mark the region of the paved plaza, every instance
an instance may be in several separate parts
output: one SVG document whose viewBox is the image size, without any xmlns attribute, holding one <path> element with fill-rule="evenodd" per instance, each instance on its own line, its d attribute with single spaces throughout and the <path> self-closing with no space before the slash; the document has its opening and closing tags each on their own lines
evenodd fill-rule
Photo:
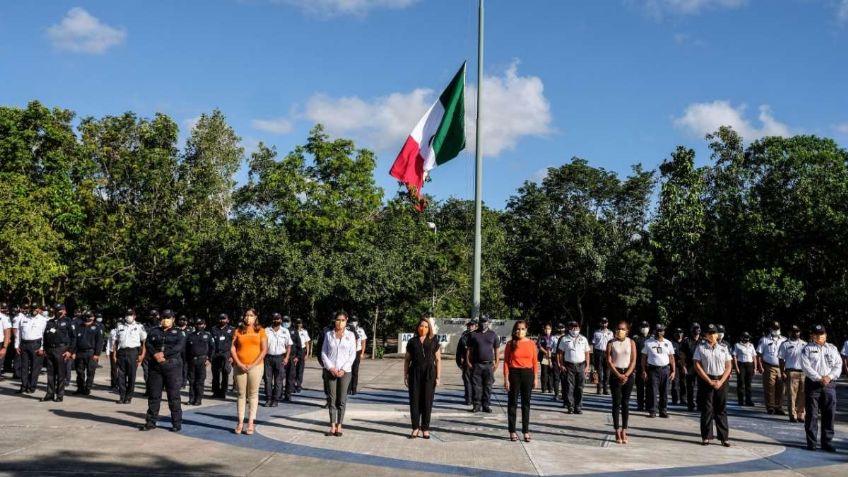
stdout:
<svg viewBox="0 0 848 477">
<path fill-rule="evenodd" d="M 549 395 L 536 394 L 531 412 L 533 443 L 508 442 L 505 399 L 499 374 L 493 414 L 471 414 L 462 401 L 461 379 L 453 361 L 444 361 L 444 386 L 438 389 L 432 425 L 432 440 L 406 439 L 410 431 L 406 392 L 402 384 L 402 359 L 364 360 L 361 369 L 361 392 L 349 400 L 344 437 L 324 437 L 329 417 L 324 409 L 319 370 L 314 359 L 307 364 L 305 392 L 277 408 L 260 408 L 256 435 L 233 435 L 235 405 L 233 396 L 226 402 L 206 398 L 200 407 L 184 406 L 183 433 L 168 433 L 167 403 L 163 402 L 162 428 L 144 433 L 137 430 L 146 409 L 146 400 L 137 396 L 130 405 L 115 405 L 116 396 L 108 391 L 109 366 L 99 369 L 95 389 L 90 397 L 66 396 L 64 403 L 42 403 L 44 375 L 36 395 L 16 395 L 17 381 L 6 379 L 0 383 L 1 432 L 0 437 L 0 475 L 336 475 L 359 476 L 428 475 L 478 475 L 483 476 L 560 475 L 689 476 L 728 475 L 811 476 L 848 475 L 848 385 L 840 383 L 839 419 L 835 442 L 840 454 L 806 451 L 802 424 L 790 424 L 785 417 L 768 416 L 761 408 L 730 408 L 731 448 L 700 446 L 697 416 L 672 405 L 671 419 L 649 419 L 642 413 L 631 413 L 629 445 L 615 444 L 609 411 L 610 397 L 594 395 L 594 386 L 587 386 L 585 414 L 567 416 Z"/>
</svg>

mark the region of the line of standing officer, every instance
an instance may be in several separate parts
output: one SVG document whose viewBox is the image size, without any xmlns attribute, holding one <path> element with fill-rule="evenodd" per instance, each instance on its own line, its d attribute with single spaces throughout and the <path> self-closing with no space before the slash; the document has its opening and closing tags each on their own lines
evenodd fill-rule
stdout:
<svg viewBox="0 0 848 477">
<path fill-rule="evenodd" d="M 580 325 L 575 321 L 569 321 L 568 326 L 568 333 L 559 340 L 557 351 L 557 359 L 561 372 L 563 384 L 562 388 L 563 398 L 563 405 L 567 413 L 582 414 L 583 387 L 588 373 L 588 365 L 591 354 L 591 346 L 587 338 L 580 333 Z"/>
<path fill-rule="evenodd" d="M 782 381 L 785 383 L 785 393 L 787 397 L 789 419 L 791 423 L 804 422 L 805 414 L 805 380 L 801 364 L 801 354 L 806 343 L 801 338 L 800 326 L 794 325 L 790 328 L 790 337 L 781 344 L 778 353 Z"/>
<path fill-rule="evenodd" d="M 662 418 L 669 418 L 667 409 L 668 397 L 668 383 L 675 378 L 675 367 L 674 350 L 670 341 L 664 338 L 666 327 L 661 324 L 656 324 L 653 337 L 647 338 L 641 350 L 641 357 L 643 373 L 642 379 L 647 381 L 647 400 L 649 415 L 651 419 L 658 415 Z"/>
<path fill-rule="evenodd" d="M 592 338 L 593 353 L 592 358 L 593 366 L 598 375 L 598 380 L 596 393 L 600 395 L 603 389 L 603 395 L 608 395 L 609 391 L 608 384 L 610 371 L 606 359 L 606 351 L 607 345 L 613 338 L 613 333 L 608 328 L 608 318 L 602 317 L 599 322 L 599 328 L 593 333 Z"/>
<path fill-rule="evenodd" d="M 742 333 L 740 341 L 735 344 L 733 348 L 733 364 L 737 374 L 737 397 L 739 406 L 753 406 L 752 393 L 752 378 L 755 373 L 756 349 L 752 343 L 750 334 L 747 331 Z"/>
<path fill-rule="evenodd" d="M 731 372 L 732 359 L 730 351 L 726 345 L 718 340 L 718 327 L 711 324 L 707 326 L 705 339 L 696 346 L 693 356 L 695 371 L 700 379 L 698 387 L 698 399 L 701 412 L 700 426 L 703 445 L 708 445 L 716 434 L 723 447 L 730 447 L 729 438 L 729 428 L 726 409 L 729 377 Z M 712 432 L 715 425 L 715 434 Z"/>
<path fill-rule="evenodd" d="M 821 325 L 815 325 L 811 331 L 811 342 L 804 347 L 801 354 L 801 363 L 805 377 L 805 392 L 806 396 L 805 415 L 805 430 L 808 450 L 815 450 L 818 435 L 818 417 L 821 413 L 821 449 L 830 452 L 837 452 L 832 443 L 836 410 L 836 380 L 840 377 L 843 365 L 837 348 L 832 344 L 827 342 L 827 333 L 825 327 Z"/>
<path fill-rule="evenodd" d="M 205 320 L 201 318 L 197 318 L 195 322 L 195 328 L 193 332 L 189 334 L 186 344 L 186 356 L 188 364 L 189 398 L 188 405 L 201 405 L 203 396 L 206 377 L 206 369 L 210 364 L 210 355 L 215 344 L 214 338 L 210 332 L 206 331 L 206 324 Z"/>
<path fill-rule="evenodd" d="M 145 360 L 147 332 L 145 326 L 136 321 L 136 312 L 132 309 L 127 309 L 123 321 L 117 324 L 110 334 L 112 361 L 116 367 L 116 383 L 119 395 L 118 404 L 130 404 L 133 397 L 138 367 Z"/>
<path fill-rule="evenodd" d="M 15 348 L 20 359 L 19 365 L 21 381 L 21 387 L 16 393 L 31 394 L 35 392 L 38 378 L 43 364 L 44 354 L 43 342 L 44 332 L 49 318 L 42 313 L 42 308 L 36 307 L 32 316 L 22 313 L 17 316 L 13 326 L 15 333 Z"/>
<path fill-rule="evenodd" d="M 47 378 L 47 392 L 41 401 L 51 401 L 59 402 L 63 401 L 66 379 L 66 363 L 74 358 L 76 338 L 73 322 L 63 313 L 59 313 L 45 324 L 43 339 L 43 349 L 39 351 L 46 358 Z M 57 305 L 57 312 L 64 311 L 64 305 Z"/>
<path fill-rule="evenodd" d="M 763 387 L 765 402 L 768 414 L 785 415 L 783 408 L 783 398 L 784 384 L 780 373 L 778 353 L 781 345 L 787 339 L 780 332 L 780 323 L 776 321 L 771 324 L 769 332 L 766 336 L 762 337 L 757 347 L 759 371 L 762 373 Z"/>
<path fill-rule="evenodd" d="M 283 402 L 290 402 L 292 394 L 295 393 L 299 385 L 298 376 L 298 369 L 304 359 L 304 347 L 301 341 L 301 335 L 297 329 L 292 327 L 292 322 L 290 316 L 283 316 L 282 327 L 289 331 L 292 343 L 291 350 L 287 356 L 288 362 L 286 366 L 286 381 Z"/>
<path fill-rule="evenodd" d="M 146 347 L 151 355 L 149 370 L 148 393 L 148 407 L 145 424 L 140 427 L 140 431 L 146 431 L 156 428 L 164 388 L 166 392 L 172 425 L 171 431 L 177 432 L 181 431 L 182 415 L 180 396 L 180 390 L 182 382 L 182 359 L 185 347 L 186 339 L 182 332 L 174 328 L 174 313 L 170 310 L 165 310 L 162 314 L 159 326 L 150 330 L 147 337 Z"/>
<path fill-rule="evenodd" d="M 76 335 L 76 339 L 74 365 L 76 372 L 76 378 L 77 388 L 74 393 L 78 395 L 90 395 L 95 375 L 103 345 L 104 338 L 102 329 L 95 324 L 93 313 L 88 312 L 83 315 L 81 325 L 75 329 Z"/>
<path fill-rule="evenodd" d="M 218 325 L 211 330 L 212 335 L 215 343 L 214 350 L 212 357 L 212 398 L 225 399 L 227 390 L 229 383 L 229 376 L 232 369 L 232 358 L 230 354 L 230 349 L 232 345 L 234 328 L 229 325 L 229 319 L 227 314 L 221 313 L 218 318 Z"/>
<path fill-rule="evenodd" d="M 289 360 L 293 343 L 289 330 L 282 326 L 283 319 L 280 313 L 272 313 L 271 327 L 265 330 L 268 341 L 268 349 L 264 361 L 264 377 L 263 375 L 266 402 L 262 405 L 266 407 L 276 407 L 283 396 Z"/>
<path fill-rule="evenodd" d="M 696 322 L 690 326 L 690 334 L 683 342 L 680 347 L 679 352 L 685 365 L 681 370 L 685 377 L 687 410 L 690 412 L 700 409 L 700 405 L 696 401 L 696 389 L 699 379 L 699 377 L 695 370 L 693 357 L 696 349 L 702 340 L 701 333 L 701 326 Z"/>
<path fill-rule="evenodd" d="M 466 406 L 471 405 L 473 397 L 472 372 L 472 368 L 468 366 L 467 359 L 468 340 L 477 327 L 477 322 L 473 320 L 466 323 L 466 331 L 463 332 L 458 341 L 455 358 L 457 366 L 460 368 L 464 390 L 464 402 Z"/>
</svg>

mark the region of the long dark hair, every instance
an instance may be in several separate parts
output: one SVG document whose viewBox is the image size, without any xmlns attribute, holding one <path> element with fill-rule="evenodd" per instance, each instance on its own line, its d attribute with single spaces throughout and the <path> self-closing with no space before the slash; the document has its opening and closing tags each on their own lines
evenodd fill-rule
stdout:
<svg viewBox="0 0 848 477">
<path fill-rule="evenodd" d="M 514 324 L 511 334 L 511 344 L 513 348 L 513 351 L 515 351 L 517 347 L 519 337 L 517 336 L 518 326 L 523 324 L 526 330 L 527 324 L 525 320 L 517 320 Z"/>
<path fill-rule="evenodd" d="M 261 329 L 261 325 L 259 323 L 259 316 L 254 308 L 249 308 L 244 312 L 242 319 L 239 324 L 238 332 L 243 334 L 247 332 L 247 325 L 245 322 L 244 318 L 248 313 L 252 313 L 255 318 L 253 325 L 253 330 L 258 333 Z"/>
</svg>

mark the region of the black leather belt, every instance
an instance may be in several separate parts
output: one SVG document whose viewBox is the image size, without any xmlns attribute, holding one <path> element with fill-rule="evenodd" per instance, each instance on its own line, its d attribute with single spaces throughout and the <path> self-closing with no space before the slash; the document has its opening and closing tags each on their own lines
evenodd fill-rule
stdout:
<svg viewBox="0 0 848 477">
<path fill-rule="evenodd" d="M 648 369 L 664 369 L 669 367 L 669 365 L 659 366 L 648 364 Z"/>
</svg>

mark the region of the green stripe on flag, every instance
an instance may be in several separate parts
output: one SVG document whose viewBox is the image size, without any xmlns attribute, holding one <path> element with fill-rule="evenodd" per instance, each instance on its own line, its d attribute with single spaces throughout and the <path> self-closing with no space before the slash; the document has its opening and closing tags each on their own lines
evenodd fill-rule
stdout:
<svg viewBox="0 0 848 477">
<path fill-rule="evenodd" d="M 465 128 L 465 113 L 464 94 L 466 66 L 465 62 L 440 97 L 440 102 L 444 109 L 444 114 L 436 133 L 433 138 L 433 147 L 436 157 L 436 164 L 441 165 L 457 156 L 466 147 Z"/>
</svg>

